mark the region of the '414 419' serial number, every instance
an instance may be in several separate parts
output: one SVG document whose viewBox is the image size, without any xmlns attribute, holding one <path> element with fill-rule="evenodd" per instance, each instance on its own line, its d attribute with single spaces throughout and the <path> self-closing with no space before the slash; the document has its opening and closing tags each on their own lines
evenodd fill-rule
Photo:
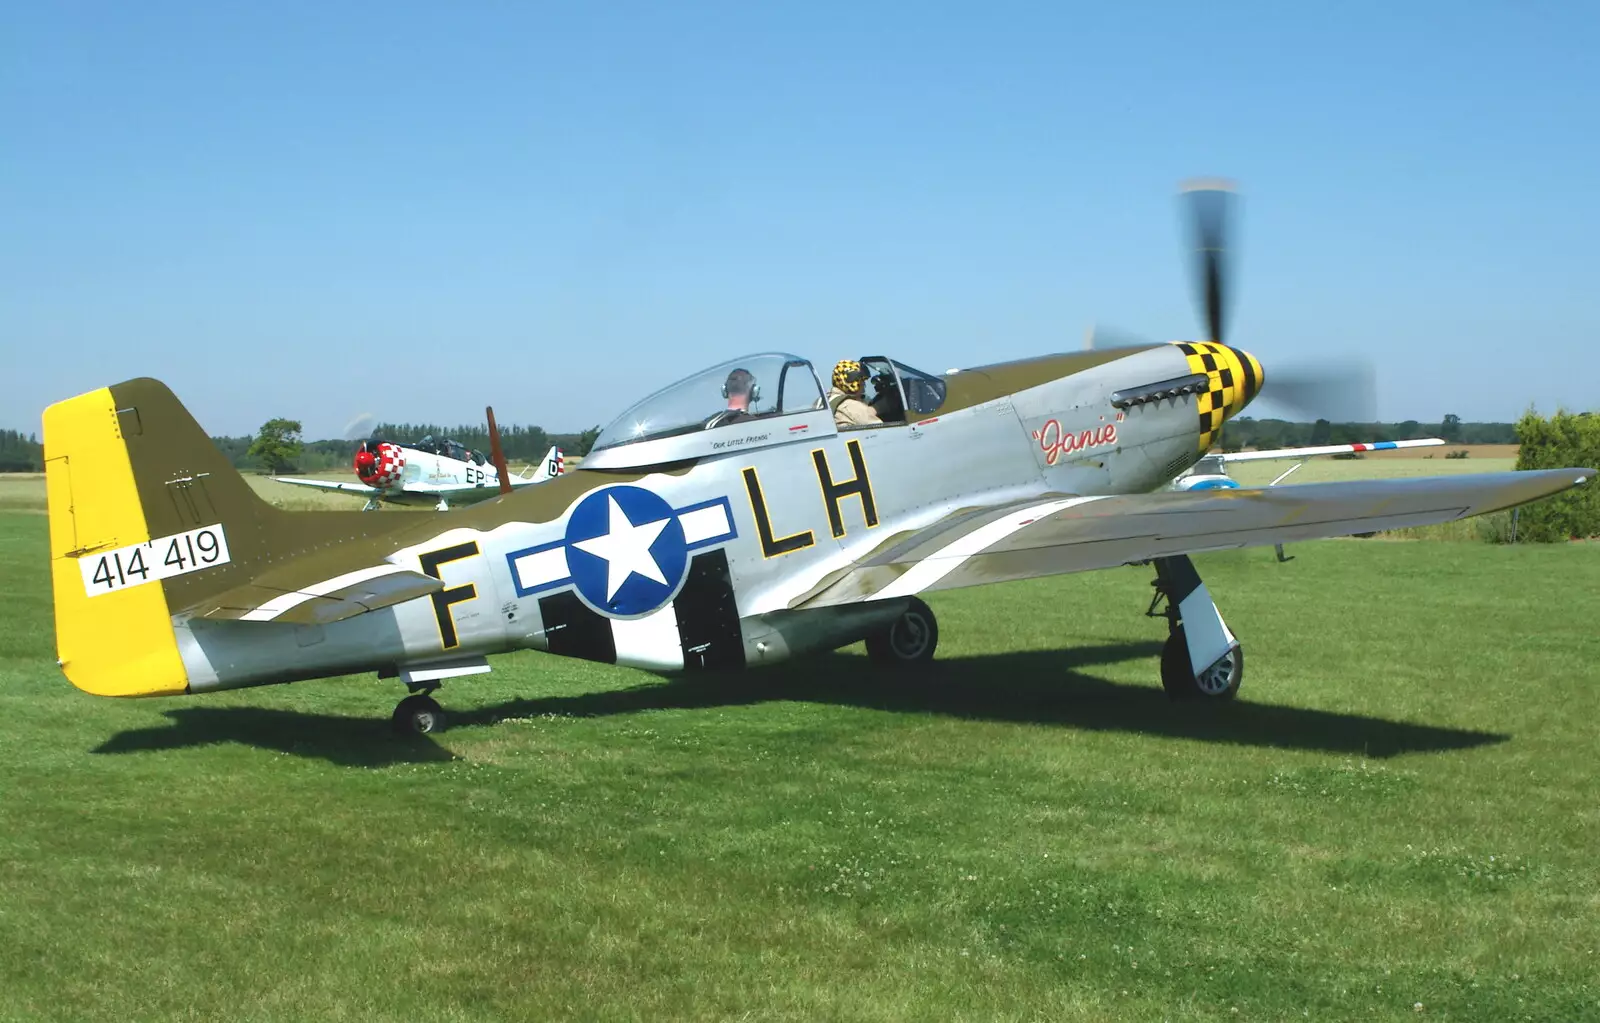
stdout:
<svg viewBox="0 0 1600 1023">
<path fill-rule="evenodd" d="M 80 566 L 86 591 L 90 597 L 225 564 L 230 560 L 223 526 L 216 524 L 107 551 L 93 553 L 80 558 Z"/>
</svg>

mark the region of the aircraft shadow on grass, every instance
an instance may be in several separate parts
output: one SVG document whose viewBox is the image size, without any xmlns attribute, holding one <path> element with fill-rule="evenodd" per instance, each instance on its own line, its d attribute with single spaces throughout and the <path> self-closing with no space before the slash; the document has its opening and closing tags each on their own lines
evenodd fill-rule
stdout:
<svg viewBox="0 0 1600 1023">
<path fill-rule="evenodd" d="M 405 736 L 394 734 L 387 718 L 318 714 L 268 708 L 190 706 L 163 712 L 169 723 L 119 732 L 91 751 L 97 754 L 116 754 L 194 748 L 231 742 L 351 767 L 380 767 L 400 764 L 440 762 L 454 760 L 456 756 L 428 736 Z"/>
<path fill-rule="evenodd" d="M 1506 741 L 1508 734 L 1415 724 L 1368 716 L 1256 703 L 1243 698 L 1222 706 L 1169 701 L 1159 686 L 1115 683 L 1083 673 L 1087 666 L 1158 657 L 1161 643 L 1141 642 L 951 658 L 907 676 L 888 675 L 864 657 L 831 654 L 751 672 L 699 674 L 675 680 L 580 695 L 515 700 L 450 714 L 451 728 L 487 727 L 505 719 L 546 715 L 595 717 L 745 705 L 790 700 L 981 720 L 1053 725 L 1084 730 L 1108 730 L 1209 742 L 1306 750 L 1384 758 L 1406 753 L 1457 750 Z M 397 737 L 390 731 L 387 719 L 307 714 L 275 709 L 189 707 L 166 712 L 170 725 L 120 732 L 96 749 L 95 753 L 125 753 L 236 742 L 348 766 L 377 766 L 450 760 L 454 755 L 429 737 Z"/>
</svg>

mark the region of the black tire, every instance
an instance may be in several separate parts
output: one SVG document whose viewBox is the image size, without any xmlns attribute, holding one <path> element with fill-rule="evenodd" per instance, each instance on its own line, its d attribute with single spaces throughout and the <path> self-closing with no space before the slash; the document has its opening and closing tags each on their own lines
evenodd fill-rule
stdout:
<svg viewBox="0 0 1600 1023">
<path fill-rule="evenodd" d="M 1242 646 L 1237 646 L 1198 680 L 1192 672 L 1186 638 L 1183 628 L 1180 624 L 1170 632 L 1161 655 L 1160 671 L 1163 688 L 1172 700 L 1187 700 L 1226 701 L 1235 697 L 1242 681 L 1244 668 Z"/>
<path fill-rule="evenodd" d="M 868 655 L 877 662 L 899 666 L 924 664 L 932 660 L 938 643 L 938 626 L 933 612 L 920 598 L 912 597 L 906 610 L 885 629 L 865 639 Z"/>
<path fill-rule="evenodd" d="M 440 705 L 429 696 L 420 694 L 407 697 L 398 704 L 392 716 L 392 724 L 397 732 L 408 735 L 435 734 L 444 731 L 446 724 L 445 714 Z"/>
</svg>

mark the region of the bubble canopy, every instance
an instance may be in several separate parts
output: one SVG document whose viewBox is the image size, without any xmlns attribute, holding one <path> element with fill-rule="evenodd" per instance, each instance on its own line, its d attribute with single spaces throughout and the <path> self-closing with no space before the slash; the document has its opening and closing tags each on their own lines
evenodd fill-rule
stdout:
<svg viewBox="0 0 1600 1023">
<path fill-rule="evenodd" d="M 809 361 L 792 354 L 772 352 L 744 356 L 715 365 L 665 387 L 631 406 L 600 433 L 591 450 L 595 453 L 620 446 L 749 422 L 754 418 L 765 418 L 818 410 L 825 407 L 822 388 Z M 745 416 L 730 417 L 724 414 L 739 404 L 741 394 L 747 390 L 750 397 Z"/>
</svg>

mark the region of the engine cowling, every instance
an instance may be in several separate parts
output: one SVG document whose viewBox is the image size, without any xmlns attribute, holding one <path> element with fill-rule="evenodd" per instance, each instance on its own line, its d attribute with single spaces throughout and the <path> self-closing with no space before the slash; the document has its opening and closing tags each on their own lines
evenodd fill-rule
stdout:
<svg viewBox="0 0 1600 1023">
<path fill-rule="evenodd" d="M 387 489 L 399 484 L 405 464 L 404 454 L 399 446 L 385 442 L 368 440 L 362 443 L 355 455 L 354 466 L 358 478 L 367 485 L 380 489 Z"/>
</svg>

